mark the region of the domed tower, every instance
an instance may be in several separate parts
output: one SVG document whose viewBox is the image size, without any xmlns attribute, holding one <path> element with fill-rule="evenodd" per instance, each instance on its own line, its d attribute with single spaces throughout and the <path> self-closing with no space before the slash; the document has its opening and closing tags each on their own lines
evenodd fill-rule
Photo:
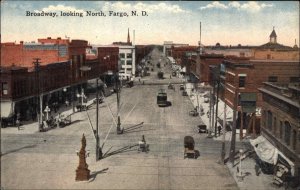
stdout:
<svg viewBox="0 0 300 190">
<path fill-rule="evenodd" d="M 277 43 L 277 36 L 274 28 L 276 27 L 273 27 L 273 30 L 270 35 L 270 43 Z"/>
</svg>

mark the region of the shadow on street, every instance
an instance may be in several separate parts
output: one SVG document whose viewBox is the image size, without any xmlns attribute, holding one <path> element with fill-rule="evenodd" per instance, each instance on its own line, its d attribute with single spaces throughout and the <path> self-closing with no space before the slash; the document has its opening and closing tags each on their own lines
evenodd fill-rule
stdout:
<svg viewBox="0 0 300 190">
<path fill-rule="evenodd" d="M 125 152 L 136 151 L 136 149 L 132 150 L 131 148 L 136 147 L 139 145 L 137 144 L 133 145 L 129 145 L 124 147 L 111 152 L 108 151 L 110 151 L 112 147 L 103 155 L 102 159 L 106 158 L 113 155 L 123 153 Z"/>
<path fill-rule="evenodd" d="M 106 173 L 106 171 L 110 168 L 107 168 L 103 169 L 99 171 L 94 172 L 90 175 L 90 179 L 89 182 L 93 182 L 96 178 L 97 175 L 102 173 Z"/>
<path fill-rule="evenodd" d="M 30 148 L 34 148 L 38 145 L 36 144 L 32 145 L 25 146 L 14 150 L 12 150 L 7 152 L 0 155 L 2 156 L 12 153 L 17 152 L 23 149 Z"/>
</svg>

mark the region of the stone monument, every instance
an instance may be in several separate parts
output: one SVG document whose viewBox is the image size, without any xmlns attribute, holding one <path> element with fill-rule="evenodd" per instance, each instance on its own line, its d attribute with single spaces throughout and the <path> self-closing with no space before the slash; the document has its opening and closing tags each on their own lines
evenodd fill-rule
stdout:
<svg viewBox="0 0 300 190">
<path fill-rule="evenodd" d="M 82 144 L 79 154 L 79 164 L 76 171 L 76 181 L 85 181 L 89 180 L 90 175 L 90 171 L 86 162 L 86 157 L 87 157 L 85 149 L 86 147 L 86 139 L 84 135 L 85 134 L 83 134 L 81 142 Z"/>
</svg>

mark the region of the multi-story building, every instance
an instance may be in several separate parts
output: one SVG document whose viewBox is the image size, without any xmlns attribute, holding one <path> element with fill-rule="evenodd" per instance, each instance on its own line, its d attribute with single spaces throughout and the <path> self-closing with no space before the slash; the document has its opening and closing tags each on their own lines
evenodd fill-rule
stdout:
<svg viewBox="0 0 300 190">
<path fill-rule="evenodd" d="M 220 90 L 220 94 L 224 94 L 224 100 L 227 105 L 233 109 L 234 109 L 234 101 L 238 101 L 236 94 L 246 93 L 249 94 L 255 94 L 256 100 L 256 116 L 254 117 L 260 118 L 260 113 L 262 102 L 262 96 L 260 92 L 259 94 L 258 88 L 262 87 L 264 81 L 275 82 L 293 82 L 299 80 L 299 61 L 287 60 L 253 60 L 237 58 L 227 59 L 223 61 L 220 80 L 221 80 Z M 242 111 L 242 109 L 238 104 L 237 111 Z M 256 129 L 258 133 L 260 128 Z"/>
<path fill-rule="evenodd" d="M 278 159 L 280 161 L 285 160 L 285 164 L 295 176 L 300 177 L 300 114 L 299 116 L 300 110 L 300 95 L 299 77 L 297 83 L 296 81 L 292 83 L 264 82 L 263 86 L 258 89 L 262 94 L 262 103 L 261 132 L 262 136 L 266 138 L 273 146 L 279 150 L 283 154 L 279 154 Z"/>
<path fill-rule="evenodd" d="M 1 74 L 0 78 L 1 88 L 1 107 L 3 106 L 1 117 L 11 117 L 15 115 L 17 111 L 21 114 L 21 117 L 26 118 L 28 114 L 22 108 L 28 108 L 33 113 L 39 103 L 42 108 L 46 104 L 50 105 L 52 101 L 56 101 L 63 102 L 67 99 L 74 99 L 74 90 L 78 91 L 80 86 L 88 80 L 99 77 L 100 73 L 105 71 L 103 65 L 96 59 L 92 59 L 86 60 L 86 49 L 88 46 L 87 41 L 81 40 L 74 40 L 70 41 L 65 39 L 54 39 L 49 38 L 45 39 L 39 39 L 37 43 L 23 44 L 5 43 L 1 44 Z M 40 58 L 39 63 L 33 64 L 35 58 Z M 86 72 L 81 69 L 85 67 L 92 68 Z M 37 102 L 37 96 L 40 96 L 40 103 Z"/>
<path fill-rule="evenodd" d="M 136 68 L 136 64 L 135 57 L 136 59 L 135 52 L 135 45 L 131 45 L 133 44 L 130 40 L 129 29 L 128 31 L 127 42 L 115 42 L 114 41 L 112 45 L 101 45 L 99 46 L 95 45 L 92 47 L 97 48 L 98 48 L 98 57 L 100 60 L 106 58 L 108 58 L 108 60 L 115 60 L 116 56 L 115 57 L 116 47 L 118 50 L 119 55 L 118 58 L 119 61 L 118 66 L 118 70 L 120 78 L 125 80 L 126 79 L 130 79 L 134 77 L 135 77 Z M 112 53 L 113 58 L 108 55 L 108 53 Z M 113 69 L 115 69 L 114 65 L 113 67 L 112 65 Z"/>
</svg>

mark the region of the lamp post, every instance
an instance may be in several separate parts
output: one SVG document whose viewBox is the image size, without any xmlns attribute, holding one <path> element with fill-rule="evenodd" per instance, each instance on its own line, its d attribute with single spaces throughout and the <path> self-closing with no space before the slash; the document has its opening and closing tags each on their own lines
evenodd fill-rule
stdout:
<svg viewBox="0 0 300 190">
<path fill-rule="evenodd" d="M 84 89 L 82 87 L 81 92 L 81 94 L 77 94 L 77 97 L 80 98 L 81 96 L 81 106 L 83 106 L 83 99 L 86 98 L 86 97 L 84 93 Z"/>
<path fill-rule="evenodd" d="M 118 119 L 117 126 L 117 134 L 121 134 L 123 133 L 123 129 L 121 129 L 120 114 L 120 83 L 119 76 L 117 73 L 116 77 L 117 75 L 116 80 L 116 84 L 117 100 L 117 111 L 118 109 L 117 114 Z"/>
<path fill-rule="evenodd" d="M 121 68 L 121 61 L 119 58 L 118 63 L 118 71 L 115 76 L 115 81 L 117 96 L 117 109 L 118 117 L 117 130 L 117 134 L 121 134 L 123 133 L 123 129 L 121 128 L 120 115 L 120 87 L 121 89 L 120 82 L 121 82 L 119 76 L 119 71 Z"/>
<path fill-rule="evenodd" d="M 96 81 L 96 136 L 95 134 L 96 140 L 96 161 L 100 160 L 102 157 L 103 156 L 101 147 L 100 146 L 99 129 L 99 93 L 98 82 L 99 78 L 97 78 Z"/>
<path fill-rule="evenodd" d="M 49 105 L 47 105 L 44 111 L 45 113 L 46 111 L 46 120 L 48 121 L 49 120 L 49 116 L 50 108 L 47 106 Z"/>
<path fill-rule="evenodd" d="M 100 160 L 102 157 L 103 156 L 101 147 L 100 146 L 99 128 L 99 96 L 98 83 L 99 77 L 97 77 L 96 80 L 96 133 L 93 129 L 96 140 L 96 161 Z M 91 67 L 87 66 L 83 66 L 79 69 L 84 72 L 85 71 L 90 71 L 91 69 Z M 83 103 L 83 97 L 85 97 L 83 90 L 82 88 L 82 90 L 81 95 L 76 95 L 82 97 L 82 105 Z"/>
</svg>

